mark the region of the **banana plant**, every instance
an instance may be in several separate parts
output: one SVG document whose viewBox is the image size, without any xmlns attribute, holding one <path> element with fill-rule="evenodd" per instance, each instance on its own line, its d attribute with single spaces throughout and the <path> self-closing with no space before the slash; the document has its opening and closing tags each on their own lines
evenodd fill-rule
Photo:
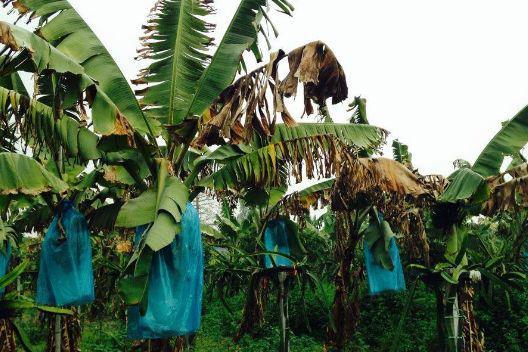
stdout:
<svg viewBox="0 0 528 352">
<path fill-rule="evenodd" d="M 445 245 L 444 261 L 440 261 L 432 268 L 418 267 L 441 280 L 432 280 L 447 289 L 437 289 L 437 302 L 445 301 L 445 295 L 465 298 L 465 310 L 460 308 L 465 318 L 461 320 L 461 334 L 450 333 L 442 323 L 446 308 L 439 305 L 439 340 L 450 350 L 458 350 L 457 341 L 461 338 L 465 339 L 464 350 L 479 351 L 483 350 L 483 340 L 475 320 L 472 306 L 473 288 L 474 284 L 468 276 L 472 271 L 494 282 L 501 282 L 507 286 L 516 286 L 516 280 L 523 279 L 515 274 L 502 277 L 502 273 L 498 273 L 491 269 L 497 265 L 502 268 L 507 263 L 502 256 L 495 254 L 483 243 L 472 250 L 468 249 L 468 243 L 472 242 L 470 217 L 479 215 L 492 216 L 503 213 L 522 212 L 526 205 L 525 178 L 527 168 L 520 151 L 528 141 L 526 137 L 528 109 L 524 108 L 510 120 L 503 123 L 502 129 L 492 138 L 473 164 L 458 161 L 454 164 L 460 167 L 447 178 L 447 187 L 438 194 L 437 202 L 431 209 L 432 226 L 437 229 L 429 234 L 441 233 L 446 236 Z M 515 163 L 510 164 L 506 171 L 501 172 L 501 167 L 508 156 L 512 157 Z M 448 307 L 450 316 L 453 309 Z M 517 272 L 512 266 L 512 273 Z"/>
<path fill-rule="evenodd" d="M 263 209 L 255 204 L 262 205 L 270 200 L 264 195 L 253 193 L 244 197 L 244 205 L 240 215 L 236 218 L 225 201 L 221 215 L 217 216 L 216 224 L 223 237 L 209 241 L 210 262 L 207 268 L 210 294 L 216 293 L 228 310 L 233 314 L 233 310 L 226 299 L 240 292 L 245 291 L 246 297 L 242 320 L 235 339 L 237 342 L 245 333 L 254 333 L 256 328 L 263 323 L 267 296 L 272 286 L 277 289 L 277 304 L 280 318 L 281 344 L 280 350 L 285 351 L 289 350 L 287 319 L 288 305 L 288 288 L 297 281 L 305 292 L 306 287 L 311 287 L 315 290 L 320 289 L 320 283 L 314 271 L 314 267 L 307 261 L 306 253 L 300 239 L 302 230 L 292 221 L 282 216 L 288 228 L 288 242 L 290 246 L 290 255 L 273 251 L 266 250 L 263 244 L 263 239 L 258 235 L 262 226 Z M 293 264 L 293 268 L 263 268 L 264 256 L 271 256 L 275 258 L 282 256 L 289 259 Z"/>
</svg>

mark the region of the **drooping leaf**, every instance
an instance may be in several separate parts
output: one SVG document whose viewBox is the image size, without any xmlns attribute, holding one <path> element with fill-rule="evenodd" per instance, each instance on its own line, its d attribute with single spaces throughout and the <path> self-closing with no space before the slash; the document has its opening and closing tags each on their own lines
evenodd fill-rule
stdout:
<svg viewBox="0 0 528 352">
<path fill-rule="evenodd" d="M 486 180 L 490 192 L 490 196 L 484 203 L 482 209 L 482 213 L 486 215 L 491 216 L 500 212 L 518 212 L 525 208 L 528 204 L 528 164 L 523 163 L 500 174 L 495 177 L 491 177 Z"/>
<path fill-rule="evenodd" d="M 63 74 L 69 78 L 67 89 L 71 89 L 79 93 L 86 91 L 87 99 L 91 105 L 94 130 L 104 135 L 120 135 L 131 136 L 132 128 L 128 120 L 98 83 L 94 80 L 77 60 L 65 54 L 34 33 L 20 27 L 3 22 L 0 25 L 2 29 L 0 42 L 11 46 L 12 49 L 19 53 L 7 67 L 8 74 L 11 67 L 39 74 L 46 73 L 50 70 Z M 30 62 L 30 65 L 19 66 L 17 61 Z"/>
<path fill-rule="evenodd" d="M 7 75 L 1 75 L 0 78 L 0 87 L 3 87 L 9 90 L 11 90 L 25 96 L 29 96 L 29 94 L 19 74 L 15 72 Z"/>
<path fill-rule="evenodd" d="M 333 187 L 335 180 L 334 178 L 330 178 L 332 179 L 325 180 L 304 188 L 296 192 L 301 198 L 310 196 L 316 193 L 329 190 Z"/>
<path fill-rule="evenodd" d="M 135 305 L 140 303 L 142 299 L 146 289 L 148 280 L 148 276 L 134 276 L 126 278 L 119 280 L 117 286 L 120 296 L 123 297 L 124 303 L 126 305 Z"/>
<path fill-rule="evenodd" d="M 288 57 L 290 66 L 290 70 L 284 80 L 279 76 L 279 62 L 286 56 L 282 50 L 271 54 L 269 63 L 241 77 L 219 94 L 207 115 L 204 127 L 195 141 L 196 145 L 205 145 L 222 144 L 225 138 L 232 144 L 249 143 L 254 133 L 263 136 L 268 137 L 274 134 L 277 114 L 281 114 L 284 124 L 290 127 L 295 126 L 296 122 L 286 107 L 284 99 L 296 93 L 299 80 L 304 84 L 305 102 L 305 109 L 308 115 L 313 113 L 312 100 L 325 109 L 326 100 L 331 97 L 334 104 L 343 101 L 347 95 L 346 80 L 342 68 L 330 49 L 323 42 L 313 42 L 292 51 Z"/>
<path fill-rule="evenodd" d="M 325 206 L 329 204 L 331 191 L 335 182 L 335 178 L 331 178 L 300 189 L 288 195 L 281 200 L 281 206 L 285 208 L 288 213 L 294 215 L 300 215 L 309 213 L 310 209 L 319 206 Z"/>
<path fill-rule="evenodd" d="M 155 252 L 172 243 L 177 232 L 178 223 L 181 221 L 181 217 L 186 207 L 189 196 L 188 188 L 177 178 L 168 174 L 168 161 L 164 160 L 160 160 L 158 177 L 155 189 L 149 189 L 136 198 L 130 200 L 124 204 L 119 213 L 116 222 L 116 226 L 123 227 L 135 227 L 146 224 L 153 223 L 147 234 L 145 243 Z"/>
<path fill-rule="evenodd" d="M 144 246 L 144 240 L 143 237 L 140 243 L 134 252 L 126 268 L 127 276 L 119 280 L 117 288 L 126 305 L 139 305 L 140 311 L 143 315 L 146 311 L 148 303 L 148 283 L 153 255 L 154 253 L 148 246 Z M 147 232 L 148 228 L 144 231 Z"/>
<path fill-rule="evenodd" d="M 328 98 L 332 98 L 332 104 L 336 104 L 346 99 L 348 95 L 348 89 L 344 72 L 340 64 L 331 49 L 324 43 L 319 41 L 315 41 L 307 44 L 296 49 L 288 54 L 288 59 L 290 70 L 287 77 L 282 81 L 280 90 L 286 97 L 295 95 L 299 81 L 304 84 L 305 98 L 305 108 L 307 113 L 311 114 L 311 104 L 308 100 L 313 100 L 319 105 L 325 105 Z"/>
<path fill-rule="evenodd" d="M 224 163 L 222 168 L 201 180 L 197 185 L 207 187 L 212 187 L 218 190 L 239 187 L 252 184 L 257 187 L 278 185 L 284 179 L 287 167 L 299 183 L 302 178 L 304 172 L 309 179 L 317 174 L 330 177 L 336 165 L 333 164 L 339 154 L 340 148 L 347 146 L 376 149 L 384 139 L 385 131 L 374 126 L 365 125 L 304 123 L 291 127 L 281 124 L 277 124 L 275 133 L 271 139 L 271 144 L 255 150 L 251 150 L 247 153 Z"/>
<path fill-rule="evenodd" d="M 216 190 L 233 189 L 239 189 L 246 186 L 261 187 L 269 187 L 276 186 L 288 181 L 286 175 L 289 169 L 298 182 L 303 178 L 303 165 L 306 165 L 306 173 L 308 178 L 313 178 L 316 174 L 330 177 L 335 167 L 335 149 L 342 144 L 332 136 L 326 135 L 319 135 L 296 139 L 270 144 L 223 164 L 220 169 L 201 179 L 197 184 L 199 186 L 210 187 Z M 317 161 L 316 155 L 321 158 Z M 318 162 L 325 159 L 323 163 Z"/>
<path fill-rule="evenodd" d="M 397 212 L 405 210 L 410 200 L 418 201 L 429 196 L 429 191 L 422 180 L 399 162 L 385 158 L 354 158 L 347 154 L 342 162 L 340 177 L 336 181 L 332 194 L 332 209 L 337 210 L 348 210 L 364 206 L 376 205 L 386 216 L 394 212 L 385 210 L 389 208 Z"/>
<path fill-rule="evenodd" d="M 201 224 L 200 227 L 202 233 L 212 237 L 212 238 L 216 239 L 216 240 L 225 238 L 225 236 L 219 231 L 213 227 L 209 225 L 205 224 Z"/>
<path fill-rule="evenodd" d="M 156 134 L 158 129 L 156 121 L 145 119 L 138 102 L 127 80 L 107 50 L 87 24 L 71 5 L 68 1 L 60 0 L 43 1 L 39 0 L 2 0 L 4 6 L 11 4 L 22 15 L 26 15 L 33 19 L 51 19 L 47 21 L 42 21 L 37 33 L 47 41 L 55 46 L 58 50 L 71 58 L 76 62 L 83 66 L 85 73 L 97 81 L 101 99 L 109 99 L 126 118 L 134 128 L 144 133 L 151 131 Z M 100 113 L 105 113 L 103 102 L 95 107 L 101 107 Z"/>
<path fill-rule="evenodd" d="M 56 120 L 52 108 L 39 102 L 35 99 L 31 99 L 14 91 L 0 87 L 0 121 L 8 122 L 10 117 L 14 116 L 17 121 L 21 130 L 23 130 L 26 136 L 41 144 L 47 144 L 49 148 L 63 146 L 68 155 L 75 157 L 79 157 L 83 160 L 91 160 L 100 158 L 101 154 L 97 147 L 99 139 L 94 133 L 69 116 L 62 115 Z"/>
<path fill-rule="evenodd" d="M 320 135 L 329 135 L 334 136 L 346 145 L 353 146 L 359 149 L 376 148 L 382 144 L 387 133 L 386 131 L 378 127 L 370 125 L 345 124 L 333 123 L 299 123 L 294 126 L 288 126 L 284 124 L 277 124 L 275 131 L 271 139 L 272 143 L 308 137 L 316 137 Z"/>
<path fill-rule="evenodd" d="M 245 151 L 241 150 L 240 146 L 227 144 L 219 147 L 213 151 L 205 155 L 203 159 L 205 160 L 209 160 L 217 162 L 225 162 L 243 155 L 247 153 Z"/>
<path fill-rule="evenodd" d="M 441 196 L 440 199 L 441 201 L 454 203 L 461 200 L 465 200 L 476 197 L 480 199 L 487 194 L 487 187 L 484 178 L 479 174 L 468 168 L 463 168 L 454 172 L 449 178 L 449 183 L 447 188 Z"/>
<path fill-rule="evenodd" d="M 291 256 L 297 259 L 301 259 L 307 252 L 305 248 L 300 239 L 300 233 L 298 225 L 287 216 L 284 216 L 283 218 L 287 229 L 287 232 L 286 232 Z"/>
<path fill-rule="evenodd" d="M 84 68 L 76 61 L 61 52 L 51 45 L 45 40 L 31 32 L 23 28 L 4 22 L 0 22 L 0 42 L 15 52 L 19 52 L 25 49 L 24 55 L 27 54 L 35 72 L 42 72 L 43 70 L 50 69 L 60 73 L 84 74 Z"/>
<path fill-rule="evenodd" d="M 29 263 L 29 261 L 25 260 L 23 262 L 19 264 L 14 268 L 6 274 L 0 278 L 0 288 L 4 288 L 8 285 L 15 281 L 17 277 L 19 277 L 25 270 Z"/>
<path fill-rule="evenodd" d="M 156 192 L 153 190 L 147 190 L 138 197 L 127 201 L 120 209 L 115 225 L 119 227 L 123 227 L 132 228 L 151 223 L 155 220 L 156 214 Z"/>
<path fill-rule="evenodd" d="M 37 305 L 34 307 L 41 311 L 49 313 L 57 314 L 61 314 L 72 315 L 73 313 L 71 310 L 63 308 L 58 307 L 48 306 Z"/>
<path fill-rule="evenodd" d="M 518 153 L 528 142 L 528 106 L 525 107 L 511 119 L 503 123 L 501 130 L 493 137 L 480 154 L 474 164 L 472 170 L 484 177 L 492 176 L 499 174 L 503 161 L 506 156 L 512 156 Z"/>
<path fill-rule="evenodd" d="M 363 231 L 364 243 L 372 253 L 374 262 L 388 270 L 393 270 L 394 264 L 391 259 L 389 250 L 391 241 L 395 236 L 388 222 L 381 217 L 376 210 L 372 210 L 370 222 L 367 228 Z"/>
<path fill-rule="evenodd" d="M 366 99 L 362 98 L 361 96 L 357 96 L 349 105 L 349 109 L 346 111 L 352 112 L 352 116 L 350 118 L 350 123 L 361 124 L 369 124 L 367 117 L 366 106 Z"/>
<path fill-rule="evenodd" d="M 20 154 L 4 152 L 0 154 L 0 194 L 18 194 L 35 195 L 46 192 L 64 193 L 68 188 L 68 185 L 48 171 L 34 159 Z"/>
</svg>

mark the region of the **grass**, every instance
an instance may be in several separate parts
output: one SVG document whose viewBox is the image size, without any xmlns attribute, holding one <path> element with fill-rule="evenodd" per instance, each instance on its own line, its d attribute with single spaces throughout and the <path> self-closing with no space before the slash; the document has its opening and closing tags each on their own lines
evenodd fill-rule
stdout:
<svg viewBox="0 0 528 352">
<path fill-rule="evenodd" d="M 251 352 L 274 351 L 278 349 L 279 332 L 275 300 L 271 296 L 267 308 L 266 323 L 257 333 L 257 339 L 245 335 L 237 345 L 231 339 L 235 335 L 242 313 L 243 297 L 239 295 L 228 300 L 235 312 L 232 316 L 218 299 L 204 302 L 204 311 L 201 328 L 196 337 L 194 352 Z M 393 293 L 372 297 L 363 292 L 361 304 L 361 321 L 351 344 L 347 347 L 346 352 L 387 351 L 392 342 L 394 332 L 406 301 L 406 293 Z M 509 311 L 499 303 L 491 308 L 478 299 L 475 303 L 479 323 L 484 330 L 489 351 L 528 351 L 528 294 L 518 293 L 510 299 L 512 310 Z M 303 300 L 298 289 L 290 293 L 290 305 L 291 350 L 307 352 L 322 351 L 326 327 L 328 320 L 328 304 L 309 291 Z M 420 285 L 416 292 L 415 299 L 401 333 L 398 352 L 422 352 L 433 351 L 436 337 L 435 304 L 433 295 Z M 82 351 L 95 352 L 113 352 L 130 351 L 131 342 L 126 338 L 126 328 L 123 319 L 106 319 L 83 322 Z M 35 351 L 43 351 L 47 332 L 37 317 L 25 315 L 22 320 L 22 324 L 36 346 Z M 332 294 L 331 286 L 327 283 L 327 294 L 330 298 Z"/>
</svg>

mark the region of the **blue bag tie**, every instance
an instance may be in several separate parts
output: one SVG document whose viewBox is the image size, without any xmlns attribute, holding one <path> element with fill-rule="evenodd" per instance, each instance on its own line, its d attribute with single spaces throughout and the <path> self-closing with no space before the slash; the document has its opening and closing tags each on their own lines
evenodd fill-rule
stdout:
<svg viewBox="0 0 528 352">
<path fill-rule="evenodd" d="M 40 304 L 60 307 L 74 305 L 80 305 L 92 302 L 94 298 L 94 281 L 92 267 L 92 253 L 89 230 L 85 217 L 75 209 L 71 201 L 62 201 L 46 233 L 42 246 L 37 284 L 36 302 Z"/>
<path fill-rule="evenodd" d="M 375 262 L 369 246 L 364 243 L 364 258 L 370 293 L 372 296 L 387 291 L 401 291 L 406 289 L 404 277 L 398 249 L 395 239 L 392 237 L 389 247 L 389 254 L 394 266 L 393 270 L 388 270 Z"/>
<path fill-rule="evenodd" d="M 176 236 L 172 244 L 154 253 L 148 283 L 148 305 L 145 315 L 141 316 L 138 305 L 128 307 L 128 337 L 132 339 L 156 339 L 187 335 L 195 332 L 200 328 L 203 284 L 203 274 L 204 262 L 199 217 L 197 212 L 192 204 L 188 203 L 181 221 L 181 233 Z M 136 229 L 135 245 L 138 245 L 147 226 L 143 226 Z"/>
<path fill-rule="evenodd" d="M 264 235 L 264 243 L 266 251 L 272 252 L 276 252 L 287 255 L 290 255 L 290 248 L 288 240 L 288 234 L 286 225 L 284 219 L 275 219 L 268 222 Z M 264 262 L 266 268 L 281 267 L 291 267 L 294 265 L 290 259 L 279 255 L 273 254 L 271 255 L 265 255 Z"/>
</svg>

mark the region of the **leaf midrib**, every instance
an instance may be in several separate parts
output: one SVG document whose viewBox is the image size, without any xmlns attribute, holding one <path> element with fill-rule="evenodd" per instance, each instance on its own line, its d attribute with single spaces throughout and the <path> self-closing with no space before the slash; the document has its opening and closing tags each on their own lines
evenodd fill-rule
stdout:
<svg viewBox="0 0 528 352">
<path fill-rule="evenodd" d="M 172 126 L 174 119 L 174 112 L 175 98 L 177 86 L 176 83 L 177 69 L 180 59 L 181 44 L 183 23 L 183 19 L 187 2 L 193 0 L 181 0 L 180 2 L 181 6 L 180 6 L 178 22 L 176 33 L 176 38 L 173 50 L 173 55 L 171 75 L 171 86 L 169 100 L 169 109 L 168 124 Z"/>
</svg>

